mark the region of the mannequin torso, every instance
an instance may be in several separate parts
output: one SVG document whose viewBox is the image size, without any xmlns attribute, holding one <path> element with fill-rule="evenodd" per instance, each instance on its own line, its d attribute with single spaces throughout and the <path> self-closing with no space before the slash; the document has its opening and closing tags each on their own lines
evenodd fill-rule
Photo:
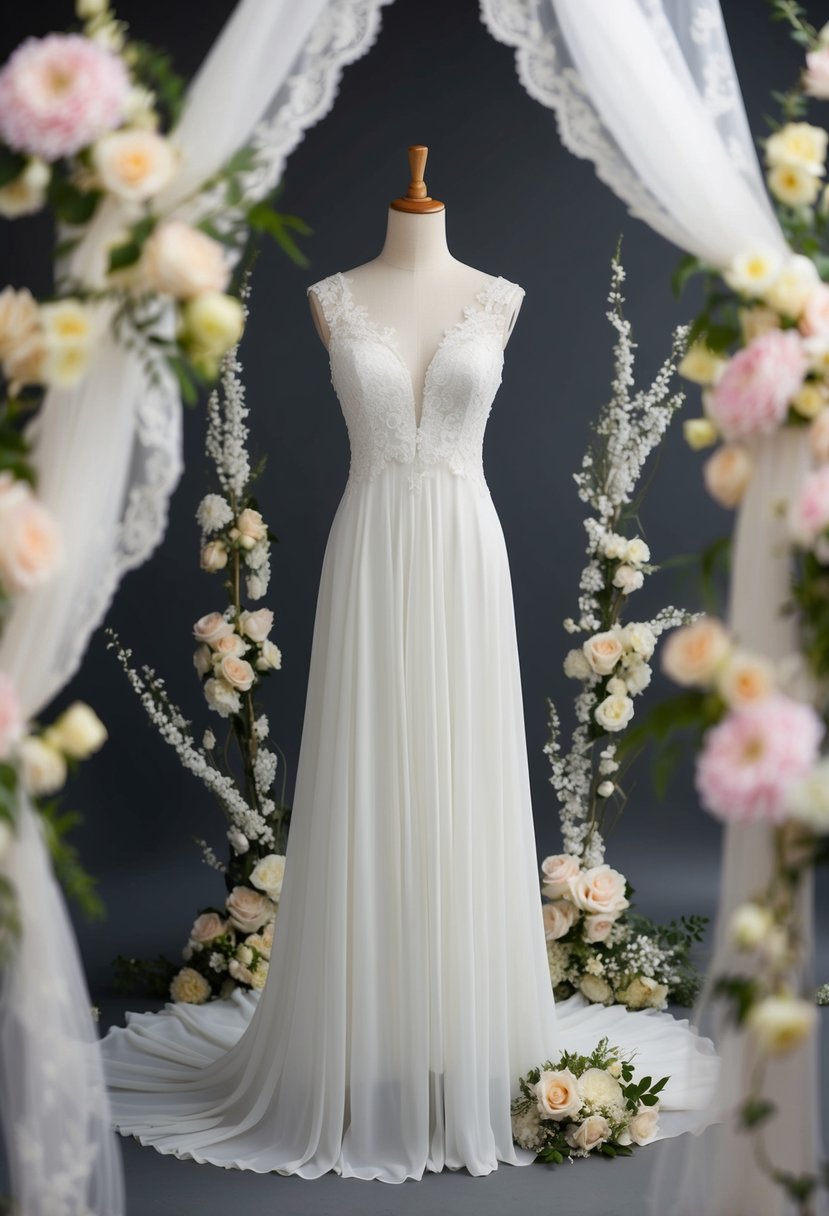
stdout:
<svg viewBox="0 0 829 1216">
<path fill-rule="evenodd" d="M 446 244 L 445 210 L 423 214 L 414 214 L 389 208 L 386 241 L 378 257 L 347 272 L 355 302 L 364 306 L 374 323 L 393 328 L 399 352 L 410 373 L 414 387 L 418 422 L 422 407 L 422 390 L 427 369 L 447 329 L 463 319 L 465 306 L 474 305 L 476 296 L 492 277 L 453 258 Z M 313 318 L 323 344 L 328 347 L 330 333 L 316 296 L 312 292 L 309 297 Z M 506 327 L 505 345 L 520 307 L 520 299 Z"/>
</svg>

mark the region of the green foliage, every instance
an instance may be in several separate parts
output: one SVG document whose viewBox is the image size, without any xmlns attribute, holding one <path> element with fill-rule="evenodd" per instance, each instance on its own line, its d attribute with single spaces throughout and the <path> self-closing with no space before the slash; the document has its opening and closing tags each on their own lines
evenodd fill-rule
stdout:
<svg viewBox="0 0 829 1216">
<path fill-rule="evenodd" d="M 102 919 L 105 914 L 105 907 L 96 889 L 96 880 L 83 868 L 77 849 L 67 838 L 68 834 L 82 822 L 82 816 L 76 811 L 62 811 L 58 800 L 44 804 L 40 804 L 38 808 L 45 831 L 46 838 L 56 875 L 68 897 L 75 901 L 89 919 Z"/>
<path fill-rule="evenodd" d="M 113 986 L 118 993 L 124 995 L 140 995 L 156 999 L 168 1000 L 170 983 L 180 966 L 160 954 L 153 960 L 140 960 L 119 955 L 113 963 L 114 971 Z"/>
<path fill-rule="evenodd" d="M 86 224 L 92 217 L 103 195 L 102 191 L 98 190 L 83 191 L 71 182 L 55 172 L 50 181 L 47 197 L 58 219 L 63 222 L 72 225 Z"/>
<path fill-rule="evenodd" d="M 110 249 L 109 256 L 109 271 L 113 272 L 135 264 L 141 256 L 143 245 L 153 230 L 156 222 L 153 217 L 146 216 L 132 226 L 129 232 L 128 239 L 121 244 Z"/>
<path fill-rule="evenodd" d="M 311 236 L 312 230 L 304 220 L 297 216 L 279 212 L 266 200 L 253 206 L 247 213 L 247 220 L 252 230 L 269 235 L 295 264 L 304 268 L 310 264 L 309 260 L 296 243 L 293 233 L 303 236 Z"/>
<path fill-rule="evenodd" d="M 759 992 L 757 982 L 749 977 L 737 975 L 723 975 L 718 978 L 714 986 L 714 995 L 723 998 L 729 1007 L 729 1013 L 733 1021 L 738 1025 L 743 1025 L 750 1010 L 757 1000 Z"/>
<path fill-rule="evenodd" d="M 774 1116 L 778 1108 L 774 1103 L 762 1098 L 749 1098 L 743 1103 L 738 1112 L 738 1121 L 740 1129 L 751 1130 L 757 1128 Z"/>
<path fill-rule="evenodd" d="M 169 128 L 175 125 L 181 113 L 184 98 L 185 80 L 174 69 L 172 56 L 143 41 L 130 41 L 128 50 L 133 70 L 143 84 L 155 93 L 157 105 L 165 120 L 164 125 Z"/>
<path fill-rule="evenodd" d="M 14 181 L 22 174 L 27 162 L 25 155 L 13 151 L 5 145 L 0 144 L 0 188 Z"/>
</svg>

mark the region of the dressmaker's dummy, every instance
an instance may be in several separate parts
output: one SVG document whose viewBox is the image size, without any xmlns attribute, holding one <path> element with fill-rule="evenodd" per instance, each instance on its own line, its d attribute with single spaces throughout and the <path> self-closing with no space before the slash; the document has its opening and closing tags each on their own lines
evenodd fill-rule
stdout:
<svg viewBox="0 0 829 1216">
<path fill-rule="evenodd" d="M 378 257 L 346 273 L 355 303 L 365 306 L 372 322 L 393 328 L 398 349 L 408 368 L 414 385 L 418 424 L 420 420 L 425 373 L 447 329 L 463 319 L 465 306 L 474 305 L 476 295 L 492 277 L 453 258 L 446 243 L 444 204 L 428 196 L 423 176 L 428 148 L 419 144 L 408 149 L 412 180 L 407 195 L 390 203 L 385 243 Z M 316 328 L 327 349 L 330 334 L 314 292 L 308 295 Z M 505 346 L 520 308 L 520 299 L 506 328 Z"/>
</svg>

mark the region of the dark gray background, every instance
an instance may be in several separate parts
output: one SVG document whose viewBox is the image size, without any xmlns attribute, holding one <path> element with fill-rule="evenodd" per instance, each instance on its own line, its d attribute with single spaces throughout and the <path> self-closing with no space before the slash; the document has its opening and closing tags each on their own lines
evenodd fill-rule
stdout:
<svg viewBox="0 0 829 1216">
<path fill-rule="evenodd" d="M 265 516 L 279 536 L 270 596 L 285 667 L 268 686 L 267 708 L 275 737 L 288 756 L 291 785 L 299 743 L 318 578 L 328 530 L 348 473 L 345 430 L 305 298 L 306 284 L 376 256 L 384 236 L 387 205 L 407 184 L 406 147 L 413 142 L 428 143 L 430 191 L 446 202 L 449 244 L 456 258 L 523 284 L 528 294 L 507 353 L 504 382 L 489 423 L 485 455 L 487 474 L 510 554 L 523 680 L 527 734 L 540 856 L 559 848 L 557 816 L 544 755 L 547 694 L 565 706 L 575 689 L 560 673 L 568 640 L 560 620 L 574 611 L 583 547 L 581 512 L 571 480 L 611 376 L 611 330 L 604 318 L 609 263 L 619 232 L 624 234 L 628 308 L 640 344 L 639 379 L 651 375 L 669 347 L 671 326 L 693 313 L 694 295 L 675 303 L 668 281 L 680 254 L 629 216 L 588 165 L 560 147 L 552 114 L 527 97 L 516 78 L 512 51 L 494 41 L 480 22 L 474 0 L 398 0 L 384 11 L 379 41 L 366 57 L 346 70 L 333 112 L 308 134 L 288 163 L 283 204 L 309 221 L 315 235 L 303 242 L 313 264 L 300 270 L 273 246 L 265 249 L 254 276 L 251 319 L 243 347 L 255 447 L 270 462 L 259 492 Z M 222 880 L 205 868 L 191 837 L 202 834 L 222 847 L 222 823 L 210 797 L 153 732 L 99 632 L 93 637 L 85 664 L 58 704 L 80 697 L 92 703 L 109 726 L 110 742 L 71 785 L 66 798 L 86 815 L 77 839 L 87 865 L 96 873 L 110 914 L 102 924 L 77 923 L 94 993 L 107 993 L 113 954 L 179 950 L 196 907 L 219 898 Z M 137 654 L 167 676 L 171 693 L 199 724 L 210 720 L 191 666 L 191 621 L 222 604 L 220 581 L 200 572 L 194 510 L 205 489 L 203 404 L 185 415 L 186 472 L 173 500 L 167 537 L 150 562 L 123 582 L 108 619 Z M 687 764 L 663 802 L 656 801 L 644 761 L 627 811 L 610 843 L 609 860 L 629 875 L 643 910 L 658 916 L 712 909 L 720 829 L 696 807 Z M 710 502 L 700 483 L 701 458 L 688 453 L 677 425 L 667 440 L 643 515 L 644 531 L 656 561 L 702 548 L 731 527 L 731 516 Z M 760 133 L 770 88 L 789 85 L 801 55 L 759 0 L 725 0 L 725 12 L 754 130 Z M 117 8 L 137 36 L 169 46 L 182 73 L 192 74 L 232 6 L 224 0 L 174 5 L 153 0 L 124 0 Z M 0 227 L 6 282 L 48 290 L 51 232 L 41 218 Z M 14 6 L 5 14 L 0 60 L 26 35 L 66 24 L 69 4 Z M 669 602 L 699 606 L 695 580 L 665 571 L 630 604 L 635 617 Z M 811 7 L 818 24 L 829 16 L 825 3 Z M 699 412 L 694 388 L 685 415 Z M 650 698 L 668 691 L 661 680 Z"/>
</svg>

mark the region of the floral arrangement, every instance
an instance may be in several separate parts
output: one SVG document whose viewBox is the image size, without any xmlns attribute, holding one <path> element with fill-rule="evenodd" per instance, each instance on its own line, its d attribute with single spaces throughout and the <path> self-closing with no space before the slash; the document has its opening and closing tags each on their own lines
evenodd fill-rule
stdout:
<svg viewBox="0 0 829 1216">
<path fill-rule="evenodd" d="M 547 1061 L 519 1080 L 520 1093 L 511 1103 L 513 1137 L 520 1147 L 537 1153 L 537 1160 L 555 1164 L 596 1153 L 609 1158 L 631 1155 L 632 1147 L 650 1144 L 657 1137 L 659 1125 L 659 1096 L 670 1078 L 665 1077 L 654 1083 L 650 1076 L 635 1080 L 633 1064 L 603 1039 L 589 1057 L 566 1051 L 557 1061 Z"/>
<path fill-rule="evenodd" d="M 595 436 L 575 477 L 580 499 L 591 509 L 585 523 L 588 561 L 580 578 L 579 617 L 563 622 L 568 634 L 585 636 L 581 645 L 567 653 L 564 672 L 581 686 L 575 700 L 576 724 L 569 751 L 562 748 L 560 718 L 549 702 L 550 737 L 545 749 L 552 767 L 551 782 L 558 797 L 565 853 L 545 858 L 541 868 L 544 919 L 552 984 L 559 998 L 579 992 L 592 1002 L 626 1004 L 629 1008 L 664 1007 L 669 998 L 690 1004 L 698 986 L 690 959 L 691 948 L 700 938 L 705 920 L 694 916 L 661 928 L 629 910 L 631 889 L 623 876 L 604 862 L 603 821 L 607 806 L 624 805 L 619 740 L 634 717 L 635 700 L 650 685 L 652 661 L 661 633 L 688 620 L 688 614 L 670 606 L 648 621 L 623 622 L 630 598 L 655 569 L 648 546 L 640 536 L 625 536 L 626 523 L 637 517 L 641 493 L 637 488 L 646 461 L 664 435 L 684 396 L 669 393 L 669 385 L 685 344 L 685 330 L 675 331 L 672 352 L 648 389 L 632 394 L 635 346 L 630 325 L 622 312 L 624 272 L 617 252 L 613 262 L 608 317 L 616 333 L 613 391 L 595 426 Z"/>
<path fill-rule="evenodd" d="M 229 291 L 232 262 L 252 229 L 271 232 L 290 256 L 303 261 L 290 233 L 309 231 L 298 217 L 281 215 L 265 202 L 245 203 L 244 180 L 257 154 L 244 148 L 187 202 L 189 221 L 169 214 L 164 192 L 174 188 L 182 160 L 171 135 L 181 104 L 183 85 L 165 54 L 129 38 L 127 24 L 118 20 L 106 0 L 76 0 L 79 30 L 26 39 L 0 69 L 0 214 L 12 220 L 49 206 L 60 226 L 59 273 L 54 298 L 38 303 L 26 288 L 0 292 L 0 357 L 9 409 L 31 408 L 45 386 L 70 387 L 83 379 L 102 329 L 108 326 L 119 339 L 142 352 L 149 377 L 157 377 L 160 359 L 178 376 L 184 398 L 194 402 L 200 382 L 215 380 L 222 354 L 239 341 L 243 323 L 242 304 Z M 99 267 L 84 256 L 83 277 L 73 271 L 72 255 L 80 250 L 92 256 L 87 241 L 99 221 L 110 235 Z"/>
<path fill-rule="evenodd" d="M 257 703 L 261 687 L 281 665 L 281 653 L 270 637 L 274 614 L 267 608 L 248 609 L 244 600 L 258 601 L 268 592 L 272 536 L 252 496 L 255 477 L 247 448 L 249 407 L 246 403 L 237 348 L 224 355 L 220 385 L 209 397 L 206 452 L 216 471 L 216 491 L 206 494 L 198 508 L 201 569 L 222 576 L 228 606 L 202 616 L 194 625 L 194 665 L 207 704 L 224 728 L 224 740 L 209 726 L 198 743 L 190 724 L 168 697 L 164 681 L 149 668 L 133 669 L 130 654 L 113 634 L 111 642 L 130 682 L 163 739 L 176 750 L 183 766 L 200 778 L 215 797 L 226 818 L 230 860 L 223 864 L 206 842 L 200 841 L 207 864 L 224 874 L 227 893 L 222 906 L 203 909 L 191 927 L 182 970 L 162 957 L 152 968 L 124 958 L 118 960 L 123 988 L 132 980 L 152 978 L 178 1002 L 200 1003 L 238 988 L 257 989 L 264 986 L 283 877 L 290 812 L 285 803 L 284 762 L 281 794 L 274 797 L 279 749 L 269 741 L 269 722 Z"/>
<path fill-rule="evenodd" d="M 806 50 L 806 63 L 798 81 L 787 93 L 775 95 L 782 107 L 782 121 L 771 122 L 771 134 L 762 142 L 769 189 L 791 253 L 765 248 L 743 250 L 723 273 L 691 256 L 682 260 L 674 280 L 677 293 L 692 275 L 704 274 L 705 302 L 690 331 L 691 345 L 679 368 L 681 375 L 702 387 L 703 416 L 685 421 L 685 436 L 691 447 L 700 450 L 719 443 L 703 468 L 707 490 L 722 505 L 732 509 L 741 501 L 753 471 L 752 440 L 783 426 L 808 427 L 812 452 L 819 463 L 829 462 L 829 286 L 823 281 L 829 274 L 829 194 L 823 184 L 829 132 L 806 121 L 807 99 L 829 100 L 829 25 L 818 31 L 806 21 L 803 8 L 792 0 L 773 0 L 774 17 L 792 24 L 794 37 Z"/>
</svg>

